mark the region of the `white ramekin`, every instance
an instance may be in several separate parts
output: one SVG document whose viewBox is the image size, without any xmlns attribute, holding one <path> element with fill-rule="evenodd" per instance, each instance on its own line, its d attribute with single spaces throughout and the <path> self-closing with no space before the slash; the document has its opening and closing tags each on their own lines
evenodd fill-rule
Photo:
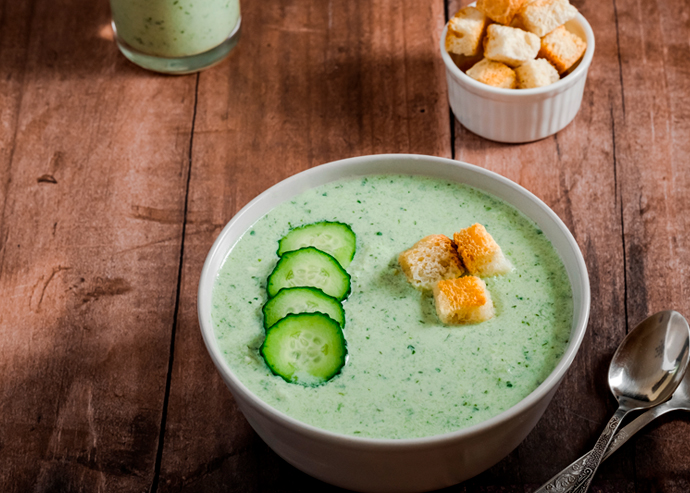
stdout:
<svg viewBox="0 0 690 493">
<path fill-rule="evenodd" d="M 583 57 L 578 66 L 567 76 L 555 83 L 541 88 L 527 89 L 510 89 L 496 88 L 474 80 L 461 71 L 455 64 L 445 48 L 445 41 L 448 25 L 444 28 L 440 41 L 440 51 L 445 64 L 449 103 L 454 114 L 461 124 L 473 133 L 490 140 L 507 143 L 518 143 L 534 141 L 550 136 L 567 126 L 574 118 L 580 107 L 588 69 L 591 63 L 595 46 L 594 34 L 590 25 L 582 15 L 578 14 L 576 18 L 566 23 L 566 28 L 587 42 L 587 47 Z"/>
<path fill-rule="evenodd" d="M 565 225 L 551 209 L 531 193 L 508 179 L 479 167 L 438 157 L 411 155 L 379 155 L 352 158 L 316 167 L 293 176 L 268 189 L 243 208 L 222 231 L 209 252 L 201 274 L 198 295 L 198 312 L 202 335 L 211 358 L 244 415 L 257 433 L 275 452 L 300 470 L 329 483 L 351 490 L 373 492 L 415 492 L 432 490 L 456 484 L 487 469 L 511 452 L 535 426 L 574 359 L 586 331 L 590 304 L 590 291 L 586 265 L 577 244 Z M 574 309 L 570 340 L 565 352 L 557 366 L 538 388 L 513 407 L 482 423 L 446 434 L 414 439 L 372 439 L 338 434 L 300 422 L 263 402 L 237 378 L 225 359 L 217 343 L 211 316 L 213 287 L 217 274 L 231 248 L 251 225 L 277 205 L 311 188 L 339 179 L 386 173 L 399 174 L 419 174 L 467 184 L 491 194 L 514 206 L 537 224 L 556 249 L 564 263 L 572 288 Z"/>
</svg>

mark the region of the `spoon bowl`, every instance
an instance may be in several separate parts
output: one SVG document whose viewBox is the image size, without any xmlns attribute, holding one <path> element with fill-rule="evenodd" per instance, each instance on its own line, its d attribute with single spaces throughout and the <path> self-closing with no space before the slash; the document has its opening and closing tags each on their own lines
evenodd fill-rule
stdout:
<svg viewBox="0 0 690 493">
<path fill-rule="evenodd" d="M 670 398 L 682 380 L 688 363 L 688 351 L 690 340 L 687 323 L 681 314 L 670 309 L 655 314 L 647 318 L 632 330 L 623 341 L 612 358 L 609 370 L 609 385 L 612 392 L 619 402 L 633 409 L 648 408 L 659 404 Z"/>
</svg>

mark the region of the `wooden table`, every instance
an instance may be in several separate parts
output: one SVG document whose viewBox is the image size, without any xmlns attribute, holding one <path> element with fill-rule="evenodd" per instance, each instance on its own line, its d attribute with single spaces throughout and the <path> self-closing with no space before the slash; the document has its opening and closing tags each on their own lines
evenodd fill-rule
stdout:
<svg viewBox="0 0 690 493">
<path fill-rule="evenodd" d="M 462 128 L 449 111 L 444 70 L 436 47 L 444 22 L 461 5 L 458 1 L 366 0 L 243 1 L 243 36 L 237 49 L 223 64 L 197 75 L 170 77 L 147 72 L 127 62 L 113 44 L 105 0 L 0 0 L 0 465 L 1 492 L 117 491 L 284 492 L 336 490 L 290 467 L 259 440 L 236 407 L 203 346 L 196 315 L 196 290 L 204 256 L 226 222 L 253 197 L 282 179 L 313 166 L 345 157 L 384 152 L 420 153 L 454 158 L 488 168 L 522 184 L 548 203 L 571 229 L 586 258 L 593 291 L 590 326 L 577 358 L 542 420 L 518 449 L 489 471 L 448 491 L 529 492 L 589 448 L 616 406 L 604 379 L 610 358 L 626 332 L 649 313 L 670 307 L 690 316 L 690 52 L 690 2 L 573 1 L 594 27 L 597 45 L 581 109 L 574 122 L 555 136 L 531 144 L 505 145 L 485 141 Z M 690 420 L 678 413 L 658 420 L 603 465 L 594 482 L 594 492 L 690 492 Z"/>
</svg>

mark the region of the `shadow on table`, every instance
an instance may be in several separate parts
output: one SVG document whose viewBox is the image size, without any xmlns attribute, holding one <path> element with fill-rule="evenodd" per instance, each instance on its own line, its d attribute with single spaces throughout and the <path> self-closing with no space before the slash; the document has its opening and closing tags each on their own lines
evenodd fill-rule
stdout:
<svg viewBox="0 0 690 493">
<path fill-rule="evenodd" d="M 112 76 L 118 73 L 130 73 L 143 70 L 128 62 L 120 55 L 113 38 L 109 5 L 107 1 L 73 0 L 66 5 L 57 5 L 52 2 L 38 0 L 33 2 L 5 2 L 0 17 L 0 52 L 4 52 L 3 72 L 9 72 L 11 77 L 17 77 L 23 72 L 25 81 L 37 81 L 50 80 L 64 81 L 89 78 L 100 75 Z"/>
</svg>

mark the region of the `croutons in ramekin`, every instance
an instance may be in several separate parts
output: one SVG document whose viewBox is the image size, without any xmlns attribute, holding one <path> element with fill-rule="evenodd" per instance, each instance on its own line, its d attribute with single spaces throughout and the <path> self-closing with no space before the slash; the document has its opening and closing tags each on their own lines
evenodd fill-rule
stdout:
<svg viewBox="0 0 690 493">
<path fill-rule="evenodd" d="M 468 6 L 457 12 L 453 18 L 449 21 L 447 34 L 445 42 L 447 51 L 458 55 L 469 56 L 475 56 L 481 53 L 481 42 L 485 34 L 486 29 L 490 22 L 489 18 L 474 7 Z"/>
<path fill-rule="evenodd" d="M 453 55 L 453 62 L 471 78 L 488 85 L 499 88 L 529 89 L 542 87 L 557 82 L 583 55 L 587 46 L 585 41 L 565 28 L 565 24 L 578 16 L 578 10 L 566 0 L 478 0 L 476 7 L 466 7 L 458 11 L 448 23 L 445 43 L 446 51 Z M 521 69 L 517 75 L 507 70 Z M 545 61 L 534 64 L 535 58 Z M 558 77 L 553 77 L 554 70 Z"/>
<path fill-rule="evenodd" d="M 541 39 L 541 48 L 539 52 L 539 56 L 548 60 L 561 74 L 567 71 L 578 61 L 585 51 L 586 47 L 586 43 L 576 35 L 568 31 L 563 25 L 556 29 Z"/>
<path fill-rule="evenodd" d="M 527 0 L 478 0 L 476 5 L 477 9 L 483 12 L 483 13 L 494 21 L 500 24 L 506 25 L 510 24 L 514 17 L 519 11 L 523 4 Z"/>
<path fill-rule="evenodd" d="M 532 0 L 524 5 L 517 14 L 514 19 L 514 24 L 521 28 L 534 34 L 541 38 L 558 27 L 575 18 L 578 12 L 576 8 L 571 5 L 568 0 Z"/>
<path fill-rule="evenodd" d="M 517 88 L 524 89 L 543 87 L 552 84 L 560 79 L 558 72 L 546 59 L 535 59 L 528 62 L 515 69 L 517 80 Z"/>
<path fill-rule="evenodd" d="M 540 48 L 540 40 L 538 36 L 520 29 L 496 24 L 488 26 L 484 52 L 485 57 L 491 60 L 504 63 L 509 66 L 515 68 L 536 57 Z"/>
<path fill-rule="evenodd" d="M 513 69 L 502 63 L 485 58 L 466 71 L 468 76 L 478 81 L 495 87 L 506 88 L 515 88 L 516 84 L 516 75 Z"/>
</svg>

